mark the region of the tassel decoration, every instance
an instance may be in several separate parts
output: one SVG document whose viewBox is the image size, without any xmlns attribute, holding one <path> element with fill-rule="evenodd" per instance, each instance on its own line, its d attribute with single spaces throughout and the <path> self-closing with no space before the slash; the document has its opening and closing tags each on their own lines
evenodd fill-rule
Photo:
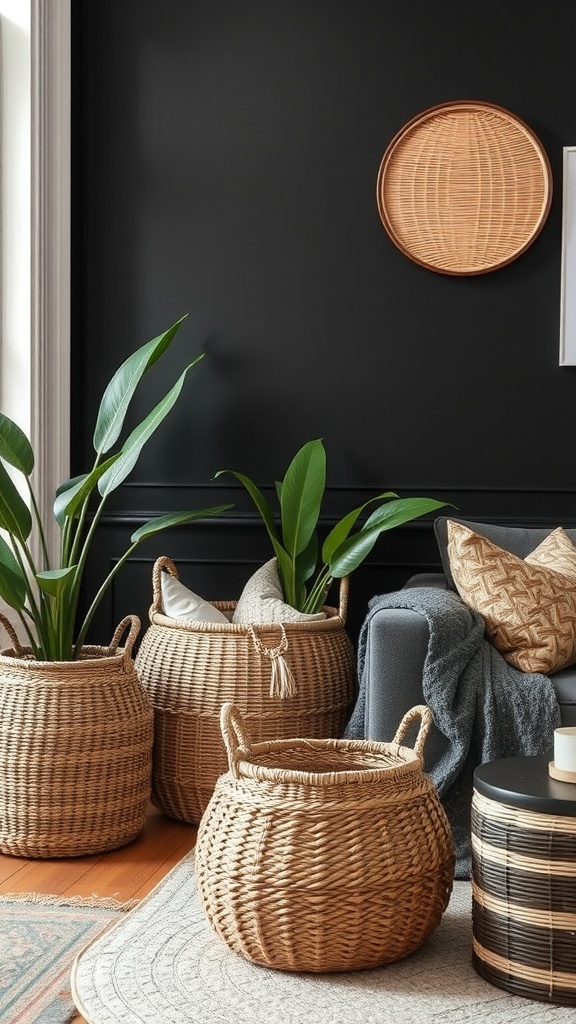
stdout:
<svg viewBox="0 0 576 1024">
<path fill-rule="evenodd" d="M 249 631 L 256 650 L 263 656 L 268 657 L 271 661 L 270 696 L 284 698 L 296 696 L 298 691 L 296 681 L 284 655 L 288 649 L 288 641 L 283 624 L 280 624 L 281 634 L 281 642 L 276 648 L 267 648 L 257 635 L 253 626 L 249 625 Z"/>
</svg>

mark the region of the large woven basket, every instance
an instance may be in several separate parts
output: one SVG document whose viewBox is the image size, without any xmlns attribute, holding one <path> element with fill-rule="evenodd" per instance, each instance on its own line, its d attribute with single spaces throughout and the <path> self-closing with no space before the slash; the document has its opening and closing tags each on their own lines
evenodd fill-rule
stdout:
<svg viewBox="0 0 576 1024">
<path fill-rule="evenodd" d="M 345 628 L 348 580 L 341 580 L 339 609 L 325 607 L 326 619 L 262 626 L 210 623 L 186 624 L 162 614 L 161 573 L 165 570 L 178 579 L 177 568 L 165 555 L 156 561 L 153 571 L 153 603 L 150 610 L 150 624 L 142 640 L 136 660 L 137 672 L 154 705 L 155 725 L 152 794 L 153 803 L 171 817 L 190 823 L 198 823 L 212 794 L 217 778 L 227 770 L 228 762 L 220 731 L 220 709 L 224 702 L 234 702 L 244 716 L 253 736 L 259 741 L 301 735 L 317 737 L 341 737 L 357 690 L 353 647 Z M 273 671 L 276 662 L 286 660 L 297 692 L 286 693 L 274 684 L 278 677 Z M 215 607 L 231 618 L 237 602 L 214 602 Z"/>
<path fill-rule="evenodd" d="M 322 972 L 369 968 L 395 961 L 420 947 L 439 924 L 452 890 L 454 855 L 450 827 L 432 782 L 422 771 L 422 751 L 432 718 L 428 707 L 415 707 L 405 716 L 392 743 L 352 740 L 290 739 L 253 744 L 237 709 L 228 703 L 222 707 L 221 723 L 230 769 L 218 781 L 198 830 L 195 860 L 199 894 L 212 928 L 234 951 L 254 962 L 277 969 Z M 402 745 L 408 726 L 419 719 L 420 726 L 414 749 Z"/>
<path fill-rule="evenodd" d="M 3 853 L 30 858 L 63 857 L 97 853 L 120 847 L 136 837 L 144 825 L 150 795 L 153 731 L 153 713 L 148 697 L 139 684 L 131 652 L 141 624 L 135 616 L 129 616 L 118 625 L 109 647 L 83 647 L 81 661 L 45 662 L 35 660 L 28 649 L 22 648 L 9 621 L 0 617 L 13 646 L 0 654 L 0 849 Z M 117 646 L 126 628 L 130 627 L 124 648 Z"/>
</svg>

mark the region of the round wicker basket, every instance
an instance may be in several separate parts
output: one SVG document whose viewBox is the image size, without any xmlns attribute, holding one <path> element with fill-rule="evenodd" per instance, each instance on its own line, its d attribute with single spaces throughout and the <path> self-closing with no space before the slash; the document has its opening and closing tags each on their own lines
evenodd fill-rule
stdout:
<svg viewBox="0 0 576 1024">
<path fill-rule="evenodd" d="M 252 744 L 238 710 L 228 703 L 222 707 L 221 725 L 230 768 L 218 781 L 198 830 L 195 863 L 200 898 L 213 929 L 235 952 L 256 963 L 283 970 L 323 972 L 369 968 L 395 961 L 419 948 L 439 924 L 452 890 L 454 854 L 450 828 L 433 783 L 422 771 L 422 751 L 432 718 L 428 707 L 415 707 L 405 716 L 392 743 L 351 740 L 291 739 Z M 419 718 L 420 726 L 414 749 L 401 745 L 409 725 Z"/>
<path fill-rule="evenodd" d="M 377 184 L 377 205 L 383 225 L 396 246 L 413 261 L 435 272 L 456 275 L 482 274 L 502 267 L 518 257 L 533 243 L 547 219 L 552 199 L 552 173 L 547 155 L 537 136 L 521 119 L 504 108 L 491 103 L 463 100 L 432 106 L 411 119 L 394 137 L 386 149 L 380 165 Z"/>
<path fill-rule="evenodd" d="M 140 685 L 131 652 L 141 624 L 135 616 L 129 616 L 118 625 L 109 647 L 83 647 L 81 660 L 65 662 L 39 662 L 21 645 L 9 621 L 0 617 L 13 646 L 0 654 L 0 851 L 20 857 L 41 858 L 76 856 L 107 851 L 124 845 L 136 837 L 144 825 L 150 794 L 153 733 L 153 713 L 148 697 Z M 117 646 L 128 625 L 130 629 L 124 648 Z"/>
<path fill-rule="evenodd" d="M 356 688 L 356 672 L 352 645 L 345 628 L 348 579 L 341 581 L 339 609 L 325 607 L 326 619 L 273 625 L 250 626 L 227 623 L 184 623 L 162 614 L 161 571 L 166 571 L 178 578 L 177 568 L 165 555 L 156 561 L 153 571 L 153 603 L 150 610 L 150 624 L 142 640 L 136 659 L 137 672 L 154 705 L 155 724 L 152 793 L 153 803 L 171 817 L 190 823 L 198 823 L 211 797 L 217 778 L 227 770 L 228 762 L 220 731 L 220 710 L 223 703 L 234 702 L 245 717 L 254 738 L 262 740 L 304 735 L 317 737 L 341 736 L 352 706 Z M 296 693 L 271 692 L 271 677 L 274 660 L 284 657 L 296 684 Z M 231 619 L 236 602 L 214 602 L 215 606 Z"/>
</svg>

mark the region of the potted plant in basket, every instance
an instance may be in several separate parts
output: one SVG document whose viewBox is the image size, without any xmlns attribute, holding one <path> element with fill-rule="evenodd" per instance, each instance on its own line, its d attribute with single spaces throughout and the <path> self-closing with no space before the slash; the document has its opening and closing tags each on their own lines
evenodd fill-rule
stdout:
<svg viewBox="0 0 576 1024">
<path fill-rule="evenodd" d="M 216 476 L 231 472 L 246 489 L 257 509 L 267 530 L 272 546 L 279 583 L 285 603 L 303 614 L 316 614 L 322 610 L 333 580 L 347 578 L 366 558 L 382 533 L 450 504 L 427 497 L 400 498 L 395 492 L 389 491 L 378 494 L 340 519 L 330 531 L 320 547 L 318 528 L 326 486 L 326 453 L 322 439 L 314 439 L 304 444 L 293 457 L 282 481 L 275 483 L 279 509 L 276 515 L 262 492 L 250 478 L 237 471 L 219 470 Z M 355 529 L 364 515 L 361 525 Z M 280 529 L 276 525 L 279 517 Z"/>
<path fill-rule="evenodd" d="M 141 624 L 134 615 L 122 620 L 108 648 L 87 646 L 84 641 L 95 610 L 126 559 L 146 539 L 166 529 L 230 509 L 230 504 L 176 513 L 149 520 L 133 533 L 126 551 L 102 581 L 82 618 L 79 614 L 80 592 L 91 544 L 109 496 L 129 476 L 143 448 L 176 403 L 190 369 L 204 357 L 202 353 L 186 367 L 172 387 L 136 428 L 120 441 L 127 409 L 142 378 L 167 350 L 185 317 L 131 354 L 114 373 L 102 397 L 93 434 L 95 457 L 91 470 L 60 485 L 55 496 L 54 515 L 60 531 L 59 563 L 51 564 L 33 486 L 34 454 L 29 440 L 17 424 L 0 413 L 0 543 L 0 596 L 19 619 L 28 643 L 23 647 L 12 624 L 1 614 L 0 621 L 13 644 L 0 658 L 0 850 L 20 856 L 61 856 L 97 852 L 119 846 L 135 837 L 143 825 L 150 788 L 153 715 L 151 704 L 138 679 L 130 652 Z M 12 477 L 22 477 L 30 498 L 26 502 Z M 35 532 L 42 555 L 38 566 L 31 541 Z M 125 647 L 117 646 L 129 627 Z"/>
<path fill-rule="evenodd" d="M 238 708 L 255 743 L 297 736 L 320 739 L 341 737 L 356 695 L 356 671 L 352 644 L 345 627 L 348 575 L 365 559 L 381 533 L 446 504 L 431 498 L 400 498 L 392 492 L 381 493 L 341 519 L 320 546 L 317 529 L 326 482 L 326 456 L 322 440 L 312 440 L 297 453 L 278 487 L 281 529 L 265 496 L 247 476 L 235 473 L 256 504 L 271 539 L 274 557 L 254 574 L 237 601 L 216 603 L 230 618 L 222 623 L 174 621 L 163 613 L 159 578 L 167 565 L 158 559 L 149 627 L 138 652 L 137 665 L 142 684 L 152 696 L 156 719 L 153 789 L 153 802 L 171 816 L 197 824 L 206 808 L 218 777 L 228 769 L 220 728 L 220 708 L 228 700 Z M 324 604 L 331 582 L 340 579 L 339 609 Z M 373 505 L 377 506 L 357 529 L 360 518 Z"/>
</svg>

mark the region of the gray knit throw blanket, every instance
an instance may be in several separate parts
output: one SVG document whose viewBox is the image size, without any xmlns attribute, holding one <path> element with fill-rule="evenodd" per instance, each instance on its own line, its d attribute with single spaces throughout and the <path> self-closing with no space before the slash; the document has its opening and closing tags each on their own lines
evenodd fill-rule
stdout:
<svg viewBox="0 0 576 1024">
<path fill-rule="evenodd" d="M 455 878 L 469 878 L 471 873 L 470 832 L 470 815 L 474 767 L 491 760 L 518 755 L 550 755 L 553 747 L 553 731 L 560 723 L 560 712 L 551 680 L 545 675 L 523 673 L 506 662 L 485 638 L 483 617 L 468 608 L 454 592 L 430 587 L 415 587 L 377 596 L 370 601 L 368 613 L 360 632 L 358 646 L 358 698 L 345 732 L 347 738 L 364 738 L 364 714 L 366 687 L 365 658 L 368 627 L 371 615 L 383 608 L 411 609 L 428 619 L 430 635 L 422 682 L 424 700 L 432 712 L 435 724 L 449 741 L 449 749 L 430 772 L 452 829 L 456 856 Z M 393 685 L 393 680 L 382 680 L 379 685 Z"/>
</svg>

